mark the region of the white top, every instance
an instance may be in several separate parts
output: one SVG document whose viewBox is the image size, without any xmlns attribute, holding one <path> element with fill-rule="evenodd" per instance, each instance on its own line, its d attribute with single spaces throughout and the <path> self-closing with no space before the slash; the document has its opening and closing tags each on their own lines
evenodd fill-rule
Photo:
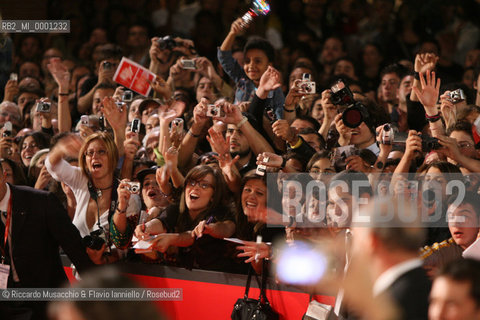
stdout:
<svg viewBox="0 0 480 320">
<path fill-rule="evenodd" d="M 408 272 L 418 267 L 421 267 L 423 264 L 422 260 L 418 258 L 414 258 L 401 263 L 394 266 L 388 269 L 381 274 L 377 279 L 374 284 L 373 289 L 373 295 L 377 296 L 388 289 L 399 277 Z"/>
<path fill-rule="evenodd" d="M 82 237 L 88 235 L 93 231 L 98 229 L 97 218 L 91 230 L 87 225 L 87 220 L 86 218 L 88 205 L 90 198 L 90 194 L 88 188 L 88 180 L 79 167 L 73 166 L 63 159 L 54 167 L 52 165 L 49 160 L 49 156 L 46 157 L 45 164 L 48 171 L 55 180 L 63 182 L 71 188 L 76 198 L 76 208 L 73 220 L 73 224 L 77 227 Z M 141 209 L 141 201 L 139 196 L 135 194 L 132 194 L 127 209 L 127 217 L 138 213 Z M 108 232 L 109 228 L 108 221 L 108 209 L 106 211 L 100 214 L 100 223 L 104 230 Z"/>
</svg>

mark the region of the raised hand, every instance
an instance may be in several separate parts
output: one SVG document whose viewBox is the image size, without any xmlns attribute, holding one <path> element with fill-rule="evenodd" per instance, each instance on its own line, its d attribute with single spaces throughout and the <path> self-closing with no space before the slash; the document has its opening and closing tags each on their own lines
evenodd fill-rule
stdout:
<svg viewBox="0 0 480 320">
<path fill-rule="evenodd" d="M 43 190 L 48 184 L 52 179 L 52 178 L 46 167 L 47 166 L 43 166 L 40 171 L 39 175 L 35 183 L 34 189 Z"/>
<path fill-rule="evenodd" d="M 169 99 L 172 95 L 172 90 L 171 88 L 165 80 L 161 77 L 157 76 L 153 81 L 149 82 L 153 90 L 159 94 L 165 99 Z"/>
<path fill-rule="evenodd" d="M 58 85 L 62 90 L 68 90 L 70 82 L 70 78 L 71 76 L 69 71 L 65 64 L 64 64 L 60 58 L 50 58 L 49 63 L 48 62 L 47 67 L 52 76 Z"/>
<path fill-rule="evenodd" d="M 435 110 L 436 108 L 436 104 L 438 99 L 441 80 L 440 78 L 436 79 L 435 72 L 426 71 L 425 78 L 422 73 L 419 74 L 420 78 L 420 81 L 422 89 L 421 92 L 417 87 L 412 87 L 419 100 L 423 105 L 425 109 L 432 112 L 432 114 L 428 113 L 430 115 L 436 114 Z"/>
<path fill-rule="evenodd" d="M 342 114 L 337 114 L 334 119 L 335 123 L 336 129 L 340 135 L 339 142 L 340 145 L 343 146 L 350 144 L 350 142 L 352 134 L 352 130 L 346 126 L 343 122 L 342 118 Z"/>
<path fill-rule="evenodd" d="M 199 57 L 194 59 L 196 64 L 196 68 L 198 69 L 194 70 L 199 73 L 201 75 L 210 79 L 213 79 L 217 74 L 214 67 L 212 63 L 208 58 L 204 57 Z"/>
<path fill-rule="evenodd" d="M 18 81 L 12 80 L 8 80 L 4 90 L 4 101 L 9 101 L 13 102 L 15 97 L 18 95 L 19 91 Z"/>
<path fill-rule="evenodd" d="M 209 135 L 206 136 L 207 140 L 210 144 L 211 147 L 213 151 L 218 153 L 220 155 L 227 153 L 229 153 L 229 142 L 225 140 L 222 133 L 217 131 L 214 127 L 210 127 L 208 131 Z"/>
<path fill-rule="evenodd" d="M 118 200 L 117 209 L 120 211 L 124 211 L 127 209 L 131 193 L 129 189 L 128 179 L 123 179 L 119 184 L 117 190 L 118 196 Z"/>
<path fill-rule="evenodd" d="M 223 117 L 215 117 L 212 119 L 223 121 L 224 123 L 231 124 L 238 124 L 243 118 L 243 116 L 238 106 L 230 104 L 230 103 L 224 100 L 220 100 L 222 101 L 218 101 L 215 105 L 218 106 L 224 110 L 225 116 Z"/>
<path fill-rule="evenodd" d="M 414 66 L 414 70 L 417 72 L 421 73 L 425 73 L 428 71 L 433 71 L 435 68 L 437 62 L 438 62 L 439 58 L 438 56 L 432 53 L 424 53 L 420 54 L 417 54 L 415 58 Z"/>
<path fill-rule="evenodd" d="M 167 144 L 167 138 L 166 136 L 164 137 L 162 154 L 164 158 L 166 167 L 170 170 L 174 169 L 172 168 L 177 168 L 178 164 L 178 150 L 176 146 L 170 145 Z"/>
<path fill-rule="evenodd" d="M 269 92 L 276 89 L 281 86 L 281 76 L 279 72 L 274 68 L 270 65 L 261 77 L 259 82 L 259 86 L 257 90 L 257 94 L 259 98 L 263 99 L 267 98 Z"/>
<path fill-rule="evenodd" d="M 124 129 L 126 125 L 127 119 L 127 111 L 125 105 L 123 108 L 119 108 L 112 97 L 105 97 L 102 102 L 101 108 L 103 113 L 108 121 L 110 125 L 113 129 Z"/>
<path fill-rule="evenodd" d="M 324 112 L 324 121 L 328 120 L 328 121 L 332 122 L 337 114 L 338 114 L 336 106 L 331 102 L 331 95 L 332 93 L 330 89 L 326 89 L 328 90 L 324 90 L 321 94 L 321 102 L 322 108 Z"/>
<path fill-rule="evenodd" d="M 130 131 L 131 132 L 126 133 L 126 139 L 124 142 L 125 157 L 131 160 L 133 160 L 136 154 L 141 146 L 141 144 L 139 141 L 138 134 Z"/>
<path fill-rule="evenodd" d="M 447 128 L 451 128 L 457 121 L 457 117 L 456 113 L 457 107 L 452 101 L 451 102 L 449 96 L 450 92 L 451 91 L 447 90 L 440 96 L 441 112 L 445 122 Z"/>
<path fill-rule="evenodd" d="M 286 120 L 280 119 L 273 123 L 272 128 L 274 134 L 283 140 L 290 143 L 290 144 L 294 144 L 297 136 L 295 129 L 291 127 L 290 126 Z"/>
<path fill-rule="evenodd" d="M 283 159 L 281 156 L 270 152 L 263 152 L 258 155 L 257 158 L 256 164 L 259 165 L 264 165 L 268 167 L 276 168 L 280 168 L 282 167 Z"/>
<path fill-rule="evenodd" d="M 206 98 L 202 98 L 200 102 L 196 105 L 193 112 L 193 116 L 194 124 L 202 128 L 208 123 L 209 119 L 206 115 L 208 103 L 208 101 Z"/>
<path fill-rule="evenodd" d="M 414 158 L 417 151 L 418 152 L 422 153 L 422 140 L 418 132 L 414 130 L 410 130 L 406 142 L 406 150 L 404 156 L 405 157 L 410 160 Z"/>
<path fill-rule="evenodd" d="M 115 91 L 112 97 L 116 101 L 122 101 L 122 99 L 125 89 L 123 86 L 118 86 L 115 90 Z"/>
<path fill-rule="evenodd" d="M 230 33 L 235 35 L 239 35 L 240 34 L 244 31 L 245 27 L 242 19 L 241 18 L 237 18 L 232 24 L 230 29 Z"/>
</svg>

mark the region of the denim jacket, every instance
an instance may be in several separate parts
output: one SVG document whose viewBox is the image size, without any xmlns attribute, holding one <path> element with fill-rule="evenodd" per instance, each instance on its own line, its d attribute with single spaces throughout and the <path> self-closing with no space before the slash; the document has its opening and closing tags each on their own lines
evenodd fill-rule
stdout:
<svg viewBox="0 0 480 320">
<path fill-rule="evenodd" d="M 233 57 L 231 51 L 221 51 L 219 47 L 216 54 L 223 69 L 234 81 L 236 85 L 235 98 L 234 104 L 244 101 L 251 101 L 255 93 L 256 88 L 252 80 L 248 78 L 243 69 Z M 283 107 L 285 99 L 284 95 L 280 87 L 270 92 L 267 98 L 267 107 L 271 107 L 275 112 L 277 119 L 283 119 Z"/>
</svg>

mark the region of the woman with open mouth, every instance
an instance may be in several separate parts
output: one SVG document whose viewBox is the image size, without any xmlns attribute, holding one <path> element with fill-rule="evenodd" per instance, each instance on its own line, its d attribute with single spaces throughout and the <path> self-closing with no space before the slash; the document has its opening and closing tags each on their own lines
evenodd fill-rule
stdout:
<svg viewBox="0 0 480 320">
<path fill-rule="evenodd" d="M 200 165 L 191 169 L 185 177 L 183 188 L 179 203 L 171 205 L 162 212 L 159 217 L 148 222 L 144 225 L 136 226 L 135 235 L 140 239 L 145 239 L 152 235 L 157 235 L 152 241 L 152 248 L 157 251 L 166 252 L 169 247 L 178 247 L 178 260 L 181 266 L 189 268 L 197 268 L 222 271 L 231 271 L 234 265 L 234 260 L 228 257 L 227 242 L 222 239 L 231 237 L 235 231 L 234 214 L 228 205 L 230 198 L 227 193 L 227 187 L 220 169 L 204 165 Z"/>
<path fill-rule="evenodd" d="M 76 211 L 72 222 L 79 230 L 88 248 L 97 250 L 100 256 L 107 247 L 108 251 L 112 243 L 118 248 L 122 249 L 127 246 L 133 233 L 133 227 L 127 223 L 127 217 L 136 214 L 140 209 L 140 199 L 137 194 L 130 193 L 130 186 L 126 180 L 119 181 L 114 174 L 118 159 L 118 151 L 113 138 L 108 132 L 98 132 L 89 136 L 82 142 L 78 136 L 70 135 L 63 138 L 57 143 L 46 159 L 45 164 L 53 178 L 66 184 L 71 188 L 75 196 L 77 204 Z M 73 166 L 63 159 L 67 156 L 78 156 L 79 160 L 79 167 Z M 111 256 L 104 256 L 106 262 L 112 262 L 118 258 L 118 254 L 112 258 Z M 97 237 L 101 239 L 99 245 Z M 93 239 L 86 237 L 91 235 Z"/>
</svg>

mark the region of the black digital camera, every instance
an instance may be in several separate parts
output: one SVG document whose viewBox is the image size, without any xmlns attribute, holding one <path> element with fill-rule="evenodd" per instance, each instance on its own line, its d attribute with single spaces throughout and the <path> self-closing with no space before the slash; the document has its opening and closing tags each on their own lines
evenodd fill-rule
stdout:
<svg viewBox="0 0 480 320">
<path fill-rule="evenodd" d="M 158 44 L 160 49 L 165 50 L 171 50 L 176 47 L 178 46 L 177 43 L 171 36 L 167 35 L 167 36 L 160 38 L 157 40 L 157 44 Z"/>
<path fill-rule="evenodd" d="M 331 93 L 331 98 L 330 98 L 333 104 L 337 106 L 349 106 L 355 103 L 354 99 L 353 94 L 348 86 L 341 79 L 339 80 L 338 80 L 336 84 L 331 87 L 332 95 Z"/>
<path fill-rule="evenodd" d="M 442 148 L 442 146 L 437 138 L 426 135 L 421 135 L 422 141 L 422 151 L 428 153 L 433 150 L 437 150 Z"/>
<path fill-rule="evenodd" d="M 91 249 L 96 250 L 100 250 L 103 244 L 106 243 L 106 235 L 104 230 L 102 229 L 98 229 L 96 230 L 91 232 L 90 235 L 83 237 L 82 241 L 85 246 Z"/>
<path fill-rule="evenodd" d="M 340 78 L 336 84 L 331 87 L 332 94 L 330 99 L 334 105 L 339 106 L 338 111 L 340 113 L 342 113 L 342 120 L 347 127 L 354 128 L 358 127 L 363 121 L 368 118 L 368 112 L 366 108 L 361 103 L 354 100 L 353 94 L 348 86 Z"/>
</svg>

